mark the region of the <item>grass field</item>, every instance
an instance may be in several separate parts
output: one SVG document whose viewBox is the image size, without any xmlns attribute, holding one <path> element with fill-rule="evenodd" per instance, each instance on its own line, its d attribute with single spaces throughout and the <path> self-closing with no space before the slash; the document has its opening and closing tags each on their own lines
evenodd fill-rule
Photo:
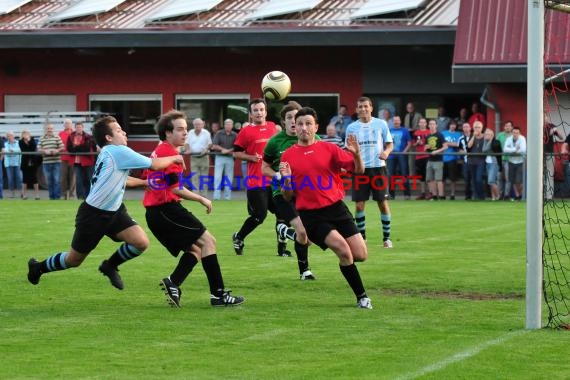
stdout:
<svg viewBox="0 0 570 380">
<path fill-rule="evenodd" d="M 392 201 L 394 250 L 382 249 L 376 209 L 369 202 L 368 221 L 369 260 L 358 266 L 375 309 L 357 310 L 353 294 L 341 275 L 334 253 L 310 247 L 311 266 L 318 279 L 313 282 L 300 282 L 295 259 L 276 257 L 272 217 L 247 238 L 244 257 L 234 255 L 230 237 L 244 219 L 244 201 L 216 202 L 213 215 L 206 216 L 197 204 L 186 203 L 201 218 L 218 240 L 219 256 L 227 288 L 247 298 L 243 307 L 211 309 L 207 282 L 200 264 L 183 286 L 182 309 L 170 309 L 157 283 L 170 273 L 176 262 L 151 236 L 151 248 L 139 258 L 120 267 L 126 289 L 118 292 L 97 270 L 98 264 L 118 246 L 107 238 L 78 269 L 44 275 L 37 287 L 26 282 L 27 261 L 32 255 L 39 259 L 69 247 L 77 202 L 31 201 L 0 201 L 1 260 L 0 293 L 0 379 L 442 379 L 570 379 L 568 332 L 551 330 L 529 331 L 524 329 L 525 229 L 525 203 L 448 201 L 442 202 Z M 128 210 L 146 230 L 143 208 L 139 201 L 127 201 Z"/>
</svg>

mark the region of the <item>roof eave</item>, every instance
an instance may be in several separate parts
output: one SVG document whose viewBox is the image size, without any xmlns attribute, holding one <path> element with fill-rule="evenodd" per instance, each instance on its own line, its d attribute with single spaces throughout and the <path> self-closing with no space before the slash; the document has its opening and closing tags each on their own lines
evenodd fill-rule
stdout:
<svg viewBox="0 0 570 380">
<path fill-rule="evenodd" d="M 446 27 L 383 28 L 285 29 L 226 29 L 204 30 L 93 30 L 27 31 L 4 31 L 0 33 L 0 49 L 21 48 L 113 48 L 136 47 L 144 48 L 167 47 L 238 47 L 303 46 L 387 46 L 401 45 L 405 46 L 426 45 L 454 45 L 456 26 Z"/>
</svg>

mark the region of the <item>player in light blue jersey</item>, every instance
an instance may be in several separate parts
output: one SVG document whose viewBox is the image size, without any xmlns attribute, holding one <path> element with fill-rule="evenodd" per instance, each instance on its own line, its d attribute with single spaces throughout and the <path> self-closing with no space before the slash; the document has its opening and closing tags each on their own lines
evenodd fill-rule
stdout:
<svg viewBox="0 0 570 380">
<path fill-rule="evenodd" d="M 86 199 L 79 207 L 75 221 L 75 231 L 69 251 L 59 252 L 40 262 L 33 258 L 28 261 L 28 281 L 34 285 L 38 284 L 42 274 L 79 266 L 105 235 L 116 241 L 125 242 L 109 258 L 101 263 L 99 270 L 108 277 L 112 285 L 121 290 L 124 286 L 117 269 L 119 265 L 140 255 L 150 244 L 145 232 L 129 215 L 122 201 L 126 186 L 144 186 L 146 181 L 129 176 L 129 170 L 148 168 L 155 170 L 161 170 L 174 163 L 183 163 L 183 158 L 179 155 L 152 159 L 139 154 L 127 147 L 127 136 L 114 117 L 108 116 L 97 120 L 93 127 L 93 135 L 98 145 L 102 148 L 95 165 L 95 169 L 91 182 L 91 191 Z"/>
<path fill-rule="evenodd" d="M 357 101 L 357 113 L 359 119 L 347 126 L 346 135 L 356 135 L 365 167 L 364 175 L 353 175 L 352 186 L 352 200 L 356 203 L 355 222 L 362 236 L 366 239 L 365 213 L 365 202 L 371 197 L 376 200 L 380 211 L 380 222 L 383 232 L 383 248 L 392 248 L 393 244 L 390 239 L 391 229 L 391 214 L 388 201 L 389 197 L 390 184 L 386 164 L 386 160 L 393 149 L 393 140 L 386 121 L 372 117 L 373 106 L 371 99 L 367 97 L 360 97 Z"/>
</svg>

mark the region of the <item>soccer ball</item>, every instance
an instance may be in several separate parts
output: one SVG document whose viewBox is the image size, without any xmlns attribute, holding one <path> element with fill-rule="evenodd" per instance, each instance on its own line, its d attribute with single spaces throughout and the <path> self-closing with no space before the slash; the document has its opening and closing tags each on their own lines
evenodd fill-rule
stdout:
<svg viewBox="0 0 570 380">
<path fill-rule="evenodd" d="M 284 73 L 280 71 L 271 71 L 263 77 L 261 85 L 263 95 L 266 99 L 271 100 L 282 100 L 286 98 L 291 90 L 291 82 L 289 77 Z"/>
</svg>

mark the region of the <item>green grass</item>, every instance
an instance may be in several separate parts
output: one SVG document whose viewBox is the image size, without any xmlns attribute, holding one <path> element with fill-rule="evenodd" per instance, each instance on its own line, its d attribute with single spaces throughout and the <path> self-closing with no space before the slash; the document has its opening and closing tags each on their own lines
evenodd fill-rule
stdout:
<svg viewBox="0 0 570 380">
<path fill-rule="evenodd" d="M 174 268 L 176 261 L 151 236 L 151 248 L 140 257 L 120 268 L 126 290 L 116 291 L 96 268 L 118 245 L 106 238 L 80 268 L 43 276 L 38 286 L 29 285 L 25 276 L 30 255 L 42 259 L 69 246 L 77 202 L 27 201 L 0 201 L 2 241 L 0 251 L 2 274 L 0 281 L 0 378 L 11 379 L 376 379 L 568 379 L 570 370 L 567 332 L 550 330 L 530 331 L 524 329 L 525 227 L 524 203 L 490 202 L 392 202 L 394 250 L 382 249 L 376 206 L 368 203 L 368 228 L 369 260 L 358 267 L 375 309 L 357 310 L 352 294 L 338 269 L 338 261 L 332 252 L 310 247 L 311 266 L 318 279 L 314 282 L 299 282 L 295 259 L 276 257 L 272 217 L 246 240 L 245 256 L 238 257 L 233 253 L 230 236 L 244 220 L 244 201 L 216 202 L 213 214 L 207 216 L 198 204 L 186 203 L 199 216 L 218 240 L 219 259 L 227 286 L 247 299 L 241 307 L 216 309 L 210 308 L 207 281 L 199 264 L 183 286 L 182 309 L 169 308 L 157 283 Z M 127 201 L 129 212 L 146 229 L 141 201 Z"/>
</svg>

